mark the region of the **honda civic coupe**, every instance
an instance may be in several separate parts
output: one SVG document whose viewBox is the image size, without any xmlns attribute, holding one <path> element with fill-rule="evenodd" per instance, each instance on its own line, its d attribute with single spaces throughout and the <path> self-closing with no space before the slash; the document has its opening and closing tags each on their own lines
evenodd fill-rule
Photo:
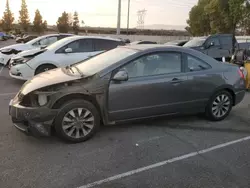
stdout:
<svg viewBox="0 0 250 188">
<path fill-rule="evenodd" d="M 25 80 L 31 79 L 34 75 L 56 68 L 61 67 L 65 67 L 83 60 L 87 59 L 100 53 L 104 51 L 109 50 L 115 48 L 120 45 L 125 45 L 125 43 L 119 39 L 109 38 L 111 37 L 86 36 L 72 36 L 61 40 L 43 49 L 36 49 L 22 52 L 11 59 L 10 64 L 10 68 L 9 72 L 10 76 L 16 79 Z"/>
<path fill-rule="evenodd" d="M 46 35 L 33 39 L 26 43 L 16 44 L 15 44 L 1 48 L 0 51 L 0 64 L 7 65 L 9 64 L 11 58 L 17 54 L 23 51 L 28 50 L 34 49 L 36 48 L 45 47 L 57 41 L 69 36 L 72 36 L 72 34 L 49 34 L 51 35 Z"/>
<path fill-rule="evenodd" d="M 218 121 L 222 120 L 228 116 L 232 108 L 243 100 L 245 93 L 245 83 L 243 74 L 238 67 L 233 65 L 220 63 L 212 58 L 200 52 L 191 49 L 171 46 L 153 45 L 136 45 L 134 46 L 122 46 L 98 55 L 87 60 L 64 68 L 58 68 L 39 74 L 32 79 L 26 82 L 18 93 L 10 103 L 9 112 L 15 127 L 20 130 L 28 134 L 37 135 L 50 135 L 51 128 L 54 128 L 58 136 L 66 141 L 77 142 L 81 142 L 87 140 L 95 134 L 101 124 L 116 124 L 133 120 L 172 115 L 204 113 L 209 120 Z"/>
</svg>

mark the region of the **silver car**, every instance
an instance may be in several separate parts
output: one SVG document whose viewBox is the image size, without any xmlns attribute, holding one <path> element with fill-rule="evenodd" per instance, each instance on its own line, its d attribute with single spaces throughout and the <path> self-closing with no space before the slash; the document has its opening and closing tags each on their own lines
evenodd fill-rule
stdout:
<svg viewBox="0 0 250 188">
<path fill-rule="evenodd" d="M 244 76 L 238 67 L 230 64 L 223 64 L 204 54 L 195 50 L 179 47 L 156 45 L 137 45 L 119 47 L 68 67 L 55 69 L 39 74 L 29 81 L 26 82 L 16 96 L 10 103 L 10 113 L 14 126 L 24 132 L 29 134 L 42 135 L 50 135 L 51 128 L 54 127 L 58 136 L 68 141 L 75 142 L 81 142 L 86 140 L 93 136 L 98 129 L 101 123 L 105 124 L 116 124 L 127 121 L 170 115 L 204 113 L 206 117 L 213 121 L 218 121 L 222 120 L 228 116 L 232 108 L 243 100 L 245 93 L 245 83 Z"/>
</svg>

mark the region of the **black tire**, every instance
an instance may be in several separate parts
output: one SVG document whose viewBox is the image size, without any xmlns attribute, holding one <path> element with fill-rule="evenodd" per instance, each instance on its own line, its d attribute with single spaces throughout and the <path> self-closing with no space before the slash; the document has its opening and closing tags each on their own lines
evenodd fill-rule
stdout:
<svg viewBox="0 0 250 188">
<path fill-rule="evenodd" d="M 45 72 L 49 70 L 54 69 L 57 67 L 53 65 L 48 65 L 50 64 L 46 65 L 42 65 L 37 68 L 35 72 L 35 75 L 39 74 L 43 72 Z"/>
<path fill-rule="evenodd" d="M 54 124 L 56 132 L 56 133 L 58 136 L 59 137 L 65 141 L 75 143 L 83 142 L 89 139 L 94 136 L 94 135 L 98 130 L 100 126 L 100 116 L 98 111 L 95 106 L 91 103 L 87 101 L 83 100 L 73 100 L 66 103 L 61 107 L 59 112 L 55 119 Z M 83 108 L 88 110 L 89 111 L 90 111 L 94 118 L 93 125 L 94 123 L 93 127 L 88 134 L 83 136 L 80 138 L 73 138 L 66 134 L 64 130 L 63 129 L 63 120 L 66 114 L 72 110 L 78 108 Z M 81 133 L 82 135 L 83 133 L 83 132 Z"/>
<path fill-rule="evenodd" d="M 224 90 L 222 90 L 213 95 L 209 101 L 206 108 L 205 114 L 208 119 L 212 121 L 220 121 L 226 118 L 230 113 L 232 109 L 233 103 L 233 96 L 228 91 Z M 220 117 L 216 116 L 215 113 L 216 110 L 212 109 L 217 105 L 214 105 L 214 102 L 218 101 L 218 97 L 223 97 L 221 96 L 225 96 L 229 99 L 223 104 L 227 104 L 223 107 L 228 107 L 222 109 L 226 110 L 226 113 Z M 228 109 L 228 110 L 225 109 L 229 108 Z"/>
</svg>

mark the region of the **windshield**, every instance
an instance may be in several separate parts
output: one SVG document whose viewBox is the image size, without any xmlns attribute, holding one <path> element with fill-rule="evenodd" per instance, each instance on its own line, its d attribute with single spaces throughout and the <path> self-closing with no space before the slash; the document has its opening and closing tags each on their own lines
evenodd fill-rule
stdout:
<svg viewBox="0 0 250 188">
<path fill-rule="evenodd" d="M 39 37 L 29 41 L 30 42 L 25 43 L 28 44 L 33 45 L 33 44 L 42 39 L 46 37 L 42 36 L 40 37 Z M 24 38 L 28 37 L 29 36 L 25 36 Z"/>
<path fill-rule="evenodd" d="M 86 61 L 86 60 L 82 62 L 76 64 L 77 68 L 84 74 L 82 75 L 91 75 L 95 74 L 100 71 L 123 59 L 132 55 L 136 53 L 137 51 L 132 49 L 120 47 L 121 48 L 116 48 L 112 50 L 106 52 L 96 56 Z"/>
<path fill-rule="evenodd" d="M 204 38 L 195 38 L 197 39 L 193 39 L 187 42 L 184 46 L 185 47 L 195 47 L 202 46 L 204 43 L 206 39 Z"/>
<path fill-rule="evenodd" d="M 59 40 L 56 42 L 55 42 L 47 47 L 46 48 L 46 49 L 51 50 L 56 49 L 62 45 L 66 44 L 66 41 L 68 41 L 72 38 L 71 37 L 67 37 L 65 38 L 64 38 L 60 40 Z"/>
</svg>

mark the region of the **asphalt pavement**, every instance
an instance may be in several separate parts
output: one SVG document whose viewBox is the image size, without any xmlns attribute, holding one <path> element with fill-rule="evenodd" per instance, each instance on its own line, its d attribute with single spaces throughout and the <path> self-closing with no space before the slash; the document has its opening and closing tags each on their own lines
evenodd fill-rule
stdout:
<svg viewBox="0 0 250 188">
<path fill-rule="evenodd" d="M 198 116 L 174 117 L 140 122 L 115 126 L 102 127 L 95 137 L 86 142 L 77 144 L 66 144 L 54 136 L 39 139 L 25 135 L 14 128 L 8 115 L 8 105 L 23 83 L 9 77 L 7 68 L 3 68 L 0 74 L 0 121 L 0 188 L 78 188 L 96 187 L 107 188 L 187 188 L 208 187 L 245 188 L 250 186 L 250 145 L 250 93 L 247 93 L 243 102 L 233 109 L 232 113 L 226 120 L 219 122 L 210 122 Z"/>
</svg>

